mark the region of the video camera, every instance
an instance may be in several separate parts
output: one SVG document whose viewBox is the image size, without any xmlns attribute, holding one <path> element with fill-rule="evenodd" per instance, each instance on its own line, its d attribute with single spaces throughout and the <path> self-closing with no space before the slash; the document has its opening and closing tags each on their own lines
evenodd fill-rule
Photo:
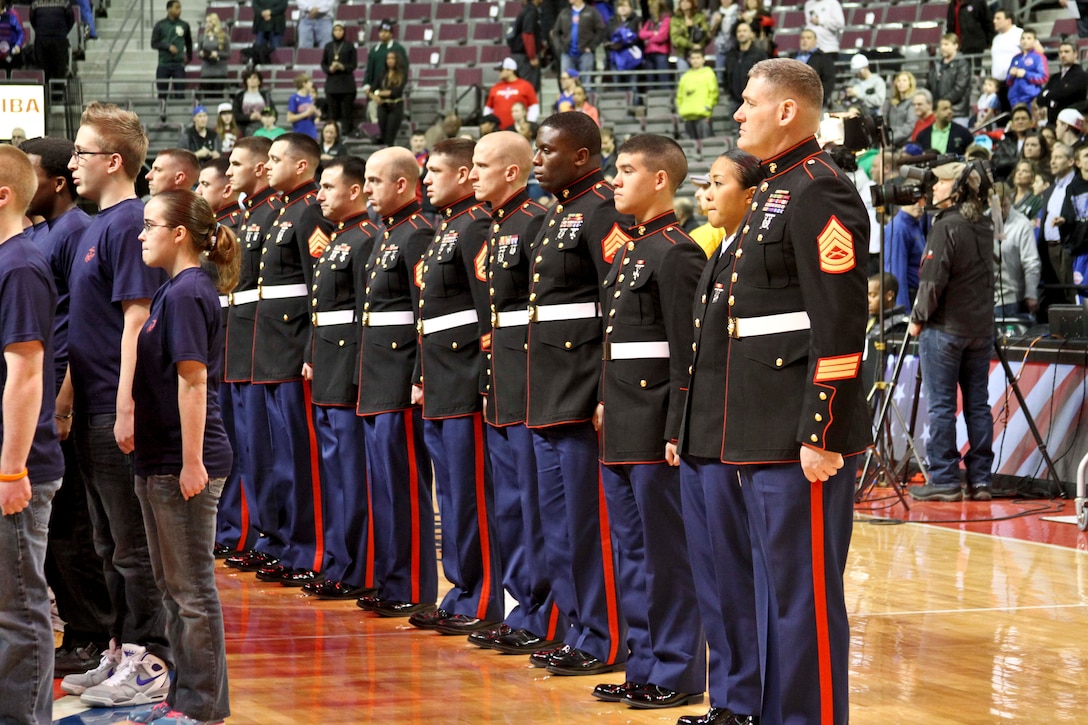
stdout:
<svg viewBox="0 0 1088 725">
<path fill-rule="evenodd" d="M 915 204 L 924 198 L 931 198 L 930 193 L 937 179 L 932 170 L 939 166 L 960 160 L 955 154 L 942 154 L 928 153 L 913 157 L 905 157 L 901 160 L 911 162 L 901 165 L 899 173 L 899 180 L 890 180 L 870 188 L 874 207 L 880 208 L 890 204 L 904 206 Z M 918 182 L 911 184 L 901 182 L 912 181 Z"/>
</svg>

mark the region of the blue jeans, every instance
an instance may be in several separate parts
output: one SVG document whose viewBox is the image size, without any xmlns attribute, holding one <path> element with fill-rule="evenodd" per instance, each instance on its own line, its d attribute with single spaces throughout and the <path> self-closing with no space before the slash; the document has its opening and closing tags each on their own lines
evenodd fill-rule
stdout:
<svg viewBox="0 0 1088 725">
<path fill-rule="evenodd" d="M 32 484 L 32 498 L 29 506 L 20 513 L 0 517 L 0 568 L 4 573 L 4 584 L 0 588 L 0 664 L 0 723 L 28 723 L 46 725 L 52 721 L 52 684 L 54 649 L 49 599 L 44 573 L 44 564 L 52 499 L 61 484 L 61 480 Z"/>
<path fill-rule="evenodd" d="M 254 46 L 266 45 L 271 47 L 272 50 L 278 49 L 282 44 L 282 33 L 276 33 L 272 31 L 260 31 L 255 34 L 254 42 Z"/>
<path fill-rule="evenodd" d="M 96 551 L 103 560 L 107 585 L 117 618 L 109 634 L 120 642 L 145 646 L 152 654 L 172 662 L 166 637 L 161 599 L 157 595 L 141 508 L 134 489 L 135 476 L 131 456 L 122 453 L 115 440 L 113 429 L 115 416 L 111 414 L 83 416 L 77 414 L 72 428 L 78 465 L 87 487 L 87 494 Z"/>
<path fill-rule="evenodd" d="M 322 17 L 313 18 L 303 15 L 300 19 L 298 25 L 298 31 L 297 48 L 324 48 L 332 39 L 333 20 L 330 14 Z"/>
<path fill-rule="evenodd" d="M 926 446 L 932 484 L 938 486 L 959 487 L 961 480 L 959 467 L 960 457 L 957 441 L 956 419 L 958 386 L 963 396 L 963 413 L 967 430 L 969 449 L 963 460 L 967 473 L 967 481 L 970 486 L 990 486 L 992 479 L 993 452 L 992 447 L 993 423 L 988 400 L 989 366 L 994 337 L 963 337 L 926 327 L 919 337 L 920 362 L 930 418 L 930 436 Z"/>
<path fill-rule="evenodd" d="M 593 74 L 596 69 L 595 53 L 591 51 L 584 52 L 577 58 L 572 57 L 569 53 L 564 53 L 561 57 L 561 72 L 566 71 L 573 67 L 581 74 L 589 73 Z M 591 81 L 596 81 L 588 77 L 580 77 L 581 85 L 589 92 L 592 85 Z"/>
<path fill-rule="evenodd" d="M 222 720 L 230 715 L 223 619 L 215 578 L 214 546 L 218 503 L 226 478 L 212 478 L 204 491 L 186 501 L 181 492 L 178 476 L 154 475 L 146 478 L 137 476 L 135 489 L 142 509 L 155 579 L 166 613 L 166 630 L 174 655 L 175 673 L 167 700 L 173 708 L 197 720 L 208 721 Z"/>
</svg>

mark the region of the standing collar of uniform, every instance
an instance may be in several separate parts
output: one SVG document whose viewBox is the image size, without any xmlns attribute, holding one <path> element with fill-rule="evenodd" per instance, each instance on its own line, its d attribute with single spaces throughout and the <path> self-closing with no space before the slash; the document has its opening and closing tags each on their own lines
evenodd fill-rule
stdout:
<svg viewBox="0 0 1088 725">
<path fill-rule="evenodd" d="M 764 170 L 767 179 L 782 174 L 810 157 L 823 152 L 814 136 L 810 136 L 801 142 L 774 157 L 763 161 L 761 165 Z"/>
<path fill-rule="evenodd" d="M 678 227 L 677 218 L 673 210 L 669 210 L 663 214 L 639 224 L 632 225 L 628 230 L 634 240 L 653 234 L 667 227 L 672 226 Z"/>
<path fill-rule="evenodd" d="M 479 204 L 474 195 L 470 194 L 445 207 L 440 213 L 444 221 L 449 221 L 461 215 Z"/>
<path fill-rule="evenodd" d="M 491 210 L 491 218 L 496 221 L 500 221 L 508 217 L 513 211 L 527 202 L 529 198 L 527 187 L 523 187 L 512 196 L 496 208 Z"/>
<path fill-rule="evenodd" d="M 559 191 L 556 195 L 559 202 L 564 204 L 568 203 L 596 186 L 605 184 L 604 179 L 600 167 L 594 169 L 565 188 Z"/>
<path fill-rule="evenodd" d="M 383 220 L 388 230 L 402 223 L 412 216 L 421 213 L 421 204 L 416 198 L 409 202 L 409 203 L 387 216 L 383 216 Z"/>
<path fill-rule="evenodd" d="M 246 199 L 245 202 L 247 210 L 251 210 L 263 203 L 267 202 L 270 198 L 274 196 L 276 192 L 270 187 L 266 187 Z"/>
<path fill-rule="evenodd" d="M 233 214 L 235 214 L 238 210 L 238 206 L 236 202 L 231 202 L 213 211 L 216 218 L 217 222 L 221 223 L 225 220 L 229 220 Z"/>
<path fill-rule="evenodd" d="M 366 222 L 369 222 L 369 217 L 367 211 L 364 209 L 361 213 L 357 214 L 337 223 L 335 231 L 338 233 L 345 231 L 352 227 L 361 226 Z"/>
<path fill-rule="evenodd" d="M 291 205 L 304 197 L 309 193 L 317 191 L 318 187 L 316 181 L 312 179 L 291 190 L 287 191 L 282 194 L 282 200 L 285 206 Z"/>
</svg>

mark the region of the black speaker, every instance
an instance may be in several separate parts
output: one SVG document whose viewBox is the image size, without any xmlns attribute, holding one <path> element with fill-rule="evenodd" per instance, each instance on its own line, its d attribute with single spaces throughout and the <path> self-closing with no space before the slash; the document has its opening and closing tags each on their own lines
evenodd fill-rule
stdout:
<svg viewBox="0 0 1088 725">
<path fill-rule="evenodd" d="M 1088 303 L 1080 305 L 1059 304 L 1051 305 L 1048 309 L 1048 316 L 1051 336 L 1067 339 L 1088 339 Z"/>
</svg>

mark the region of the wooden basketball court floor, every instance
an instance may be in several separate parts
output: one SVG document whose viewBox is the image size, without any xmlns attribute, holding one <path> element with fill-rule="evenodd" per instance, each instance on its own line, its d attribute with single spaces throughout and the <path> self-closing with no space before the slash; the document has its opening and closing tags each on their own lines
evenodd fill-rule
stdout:
<svg viewBox="0 0 1088 725">
<path fill-rule="evenodd" d="M 909 512 L 886 501 L 858 506 L 846 582 L 852 637 L 850 664 L 851 720 L 855 725 L 915 724 L 959 725 L 1012 722 L 1088 723 L 1088 537 L 1072 525 L 1042 521 L 1040 514 L 1072 514 L 1072 502 L 914 503 Z M 622 672 L 590 678 L 555 676 L 529 666 L 526 658 L 480 650 L 461 639 L 413 629 L 405 620 L 376 618 L 348 602 L 316 602 L 297 590 L 258 582 L 252 575 L 221 568 L 216 572 L 225 614 L 232 713 L 229 724 L 278 725 L 340 723 L 675 723 L 678 714 L 703 714 L 709 704 L 657 711 L 638 711 L 593 700 L 589 691 L 598 682 L 623 680 Z M 55 721 L 64 725 L 97 725 L 123 721 L 130 710 L 84 710 L 75 697 L 60 697 L 55 704 Z M 903 524 L 879 520 L 899 516 Z M 986 519 L 976 523 L 958 523 L 963 519 Z"/>
</svg>

